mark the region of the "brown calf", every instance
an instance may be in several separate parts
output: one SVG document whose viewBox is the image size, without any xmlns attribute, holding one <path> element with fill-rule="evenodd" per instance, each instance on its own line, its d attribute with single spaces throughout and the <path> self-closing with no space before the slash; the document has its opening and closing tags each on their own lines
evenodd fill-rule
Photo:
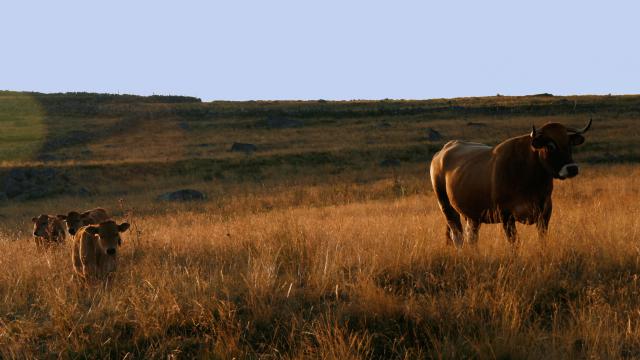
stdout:
<svg viewBox="0 0 640 360">
<path fill-rule="evenodd" d="M 31 218 L 34 225 L 33 233 L 35 242 L 37 246 L 43 246 L 62 243 L 65 241 L 66 235 L 65 228 L 62 219 L 52 215 L 42 214 L 41 216 Z"/>
<path fill-rule="evenodd" d="M 70 235 L 74 236 L 79 229 L 84 226 L 98 224 L 104 221 L 110 220 L 110 217 L 104 208 L 96 208 L 80 213 L 75 211 L 71 211 L 66 215 L 58 215 L 58 217 L 66 221 L 68 230 Z"/>
<path fill-rule="evenodd" d="M 123 223 L 119 225 L 112 220 L 108 220 L 96 225 L 92 225 L 81 227 L 74 236 L 72 252 L 72 262 L 76 273 L 82 278 L 86 280 L 90 278 L 103 278 L 116 270 L 117 262 L 117 248 L 120 241 L 120 233 L 126 231 L 129 227 L 129 223 Z"/>
</svg>

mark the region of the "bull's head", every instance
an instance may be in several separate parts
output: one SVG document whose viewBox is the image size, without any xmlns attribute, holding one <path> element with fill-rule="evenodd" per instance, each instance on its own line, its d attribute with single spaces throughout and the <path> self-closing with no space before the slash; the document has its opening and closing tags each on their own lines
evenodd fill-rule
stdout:
<svg viewBox="0 0 640 360">
<path fill-rule="evenodd" d="M 570 128 L 558 123 L 548 123 L 538 130 L 533 126 L 530 136 L 532 149 L 536 152 L 544 167 L 554 177 L 562 180 L 576 176 L 579 171 L 579 166 L 573 162 L 572 155 L 572 147 L 582 145 L 585 140 L 583 134 L 591 127 L 592 119 L 590 119 L 587 125 L 581 129 Z"/>
<path fill-rule="evenodd" d="M 117 245 L 121 242 L 120 233 L 126 231 L 129 227 L 129 223 L 116 224 L 113 220 L 108 220 L 96 225 L 87 226 L 85 231 L 97 237 L 98 248 L 106 255 L 116 256 Z"/>
</svg>

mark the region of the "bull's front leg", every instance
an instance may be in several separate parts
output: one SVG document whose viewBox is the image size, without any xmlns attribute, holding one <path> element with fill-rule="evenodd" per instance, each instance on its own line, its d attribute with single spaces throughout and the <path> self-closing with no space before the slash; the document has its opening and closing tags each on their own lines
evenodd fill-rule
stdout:
<svg viewBox="0 0 640 360">
<path fill-rule="evenodd" d="M 508 212 L 502 212 L 501 216 L 501 220 L 503 228 L 508 239 L 511 244 L 516 244 L 517 240 L 516 224 L 515 217 L 512 213 Z"/>
<path fill-rule="evenodd" d="M 468 218 L 466 219 L 465 234 L 465 241 L 469 244 L 473 245 L 477 245 L 479 229 L 480 227 L 480 222 L 481 221 Z"/>
<path fill-rule="evenodd" d="M 542 206 L 542 211 L 539 216 L 536 225 L 538 232 L 538 238 L 541 240 L 546 240 L 550 218 L 552 213 L 552 203 L 550 197 Z"/>
</svg>

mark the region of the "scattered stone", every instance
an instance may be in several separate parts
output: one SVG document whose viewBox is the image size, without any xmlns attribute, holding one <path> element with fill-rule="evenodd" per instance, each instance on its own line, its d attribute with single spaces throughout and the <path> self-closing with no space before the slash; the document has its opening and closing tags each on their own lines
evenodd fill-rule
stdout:
<svg viewBox="0 0 640 360">
<path fill-rule="evenodd" d="M 86 197 L 91 195 L 91 192 L 87 189 L 83 187 L 81 187 L 76 191 L 76 195 L 83 197 Z"/>
<path fill-rule="evenodd" d="M 484 123 L 478 122 L 467 122 L 467 124 L 465 125 L 472 127 L 485 127 L 488 126 Z"/>
<path fill-rule="evenodd" d="M 303 126 L 305 124 L 301 121 L 285 117 L 278 117 L 270 115 L 264 121 L 264 125 L 269 128 L 275 129 L 290 128 L 298 128 Z"/>
<path fill-rule="evenodd" d="M 191 130 L 191 126 L 185 121 L 181 121 L 178 125 L 180 129 L 187 131 L 189 131 Z"/>
<path fill-rule="evenodd" d="M 243 152 L 246 154 L 250 154 L 256 151 L 257 151 L 257 146 L 253 144 L 247 143 L 240 143 L 234 142 L 231 148 L 232 153 L 233 152 Z"/>
<path fill-rule="evenodd" d="M 46 153 L 38 155 L 37 160 L 45 162 L 48 162 L 60 160 L 60 159 L 57 155 Z"/>
<path fill-rule="evenodd" d="M 385 121 L 382 122 L 378 124 L 378 128 L 390 128 L 392 126 L 389 122 Z"/>
<path fill-rule="evenodd" d="M 443 139 L 442 135 L 436 130 L 432 128 L 428 128 L 426 132 L 426 134 L 425 139 L 429 141 L 438 141 Z"/>
<path fill-rule="evenodd" d="M 391 158 L 390 159 L 386 159 L 380 162 L 380 166 L 385 167 L 396 167 L 401 165 L 401 161 L 399 159 Z"/>
<path fill-rule="evenodd" d="M 202 200 L 206 199 L 205 194 L 199 191 L 191 189 L 183 189 L 177 191 L 165 193 L 157 197 L 157 200 L 162 201 L 191 201 Z"/>
</svg>

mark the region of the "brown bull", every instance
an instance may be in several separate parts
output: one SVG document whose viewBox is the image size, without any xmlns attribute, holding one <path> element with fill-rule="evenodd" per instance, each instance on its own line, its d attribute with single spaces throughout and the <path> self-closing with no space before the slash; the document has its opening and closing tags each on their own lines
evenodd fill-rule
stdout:
<svg viewBox="0 0 640 360">
<path fill-rule="evenodd" d="M 527 224 L 536 224 L 541 237 L 546 234 L 552 210 L 551 196 L 553 188 L 553 179 L 564 179 L 576 176 L 580 168 L 572 160 L 572 147 L 580 145 L 585 141 L 583 135 L 591 125 L 591 119 L 585 128 L 578 130 L 566 127 L 558 123 L 548 123 L 538 130 L 533 127 L 530 134 L 511 138 L 493 147 L 482 144 L 460 141 L 450 141 L 433 157 L 430 169 L 432 185 L 441 209 L 447 219 L 447 228 L 446 235 L 449 242 L 460 245 L 465 241 L 472 243 L 477 242 L 479 228 L 481 223 L 502 223 L 506 236 L 512 243 L 516 241 L 516 221 Z M 462 219 L 466 225 L 463 230 Z"/>
</svg>

